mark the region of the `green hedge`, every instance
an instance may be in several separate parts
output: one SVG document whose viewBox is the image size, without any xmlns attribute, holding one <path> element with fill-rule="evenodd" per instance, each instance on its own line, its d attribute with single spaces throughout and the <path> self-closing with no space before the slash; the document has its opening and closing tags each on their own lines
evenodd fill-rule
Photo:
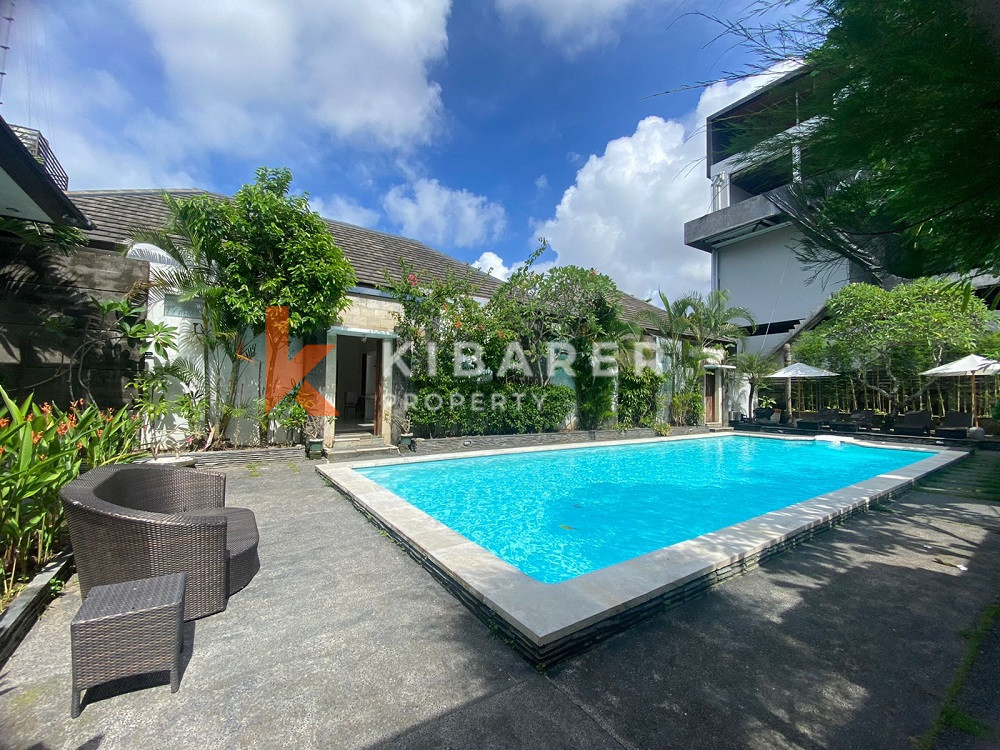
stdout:
<svg viewBox="0 0 1000 750">
<path fill-rule="evenodd" d="M 660 390 L 665 378 L 650 369 L 644 369 L 641 375 L 636 375 L 630 368 L 622 368 L 618 381 L 618 424 L 623 427 L 653 427 L 657 419 L 660 403 Z"/>
<path fill-rule="evenodd" d="M 466 386 L 426 387 L 416 390 L 416 402 L 408 407 L 406 414 L 412 421 L 412 429 L 418 435 L 439 437 L 468 435 L 509 434 L 556 431 L 562 428 L 573 409 L 575 398 L 573 389 L 564 386 L 552 385 L 545 386 L 491 382 L 474 382 Z"/>
</svg>

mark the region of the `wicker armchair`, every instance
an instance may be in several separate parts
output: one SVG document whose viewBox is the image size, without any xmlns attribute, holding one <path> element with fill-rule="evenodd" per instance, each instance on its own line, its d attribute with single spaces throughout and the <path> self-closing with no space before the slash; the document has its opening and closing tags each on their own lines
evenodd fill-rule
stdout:
<svg viewBox="0 0 1000 750">
<path fill-rule="evenodd" d="M 224 610 L 229 596 L 246 586 L 259 568 L 257 527 L 253 513 L 246 509 L 225 507 L 225 475 L 147 464 L 105 466 L 85 473 L 59 491 L 65 510 L 82 594 L 85 598 L 91 587 L 182 572 L 186 574 L 184 620 L 191 620 Z"/>
</svg>

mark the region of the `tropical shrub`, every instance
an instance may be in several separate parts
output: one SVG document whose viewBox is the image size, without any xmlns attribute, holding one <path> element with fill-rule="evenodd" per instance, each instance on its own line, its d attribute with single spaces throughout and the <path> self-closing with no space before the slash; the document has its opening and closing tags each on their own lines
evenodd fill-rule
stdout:
<svg viewBox="0 0 1000 750">
<path fill-rule="evenodd" d="M 704 395 L 697 391 L 688 391 L 681 393 L 674 394 L 671 401 L 671 414 L 673 424 L 693 426 L 701 424 L 704 417 Z"/>
<path fill-rule="evenodd" d="M 644 369 L 641 375 L 637 375 L 632 368 L 622 368 L 619 374 L 617 399 L 618 403 L 618 417 L 619 425 L 625 427 L 652 427 L 658 415 L 660 400 L 659 396 L 665 377 L 650 369 Z"/>
<path fill-rule="evenodd" d="M 18 405 L 0 387 L 0 555 L 3 565 L 3 577 L 0 601 L 6 602 L 35 570 L 49 562 L 63 545 L 63 516 L 58 490 L 78 475 L 85 464 L 90 467 L 132 461 L 138 454 L 140 420 L 125 410 L 100 410 L 95 405 L 77 401 L 64 411 L 50 404 L 36 405 L 30 396 Z"/>
<path fill-rule="evenodd" d="M 496 382 L 483 382 L 470 385 L 447 384 L 442 387 L 427 386 L 416 391 L 416 402 L 407 411 L 414 432 L 426 436 L 441 436 L 504 434 L 556 431 L 563 427 L 573 410 L 574 392 L 570 387 L 555 385 L 545 386 Z"/>
</svg>

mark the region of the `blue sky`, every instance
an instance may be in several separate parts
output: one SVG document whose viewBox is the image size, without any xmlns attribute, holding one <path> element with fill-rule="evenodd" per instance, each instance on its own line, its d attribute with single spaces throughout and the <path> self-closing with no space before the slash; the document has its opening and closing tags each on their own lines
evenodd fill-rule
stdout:
<svg viewBox="0 0 1000 750">
<path fill-rule="evenodd" d="M 501 276 L 546 237 L 552 247 L 543 260 L 597 267 L 640 298 L 662 289 L 670 296 L 708 287 L 708 258 L 682 244 L 682 222 L 708 212 L 710 187 L 704 173 L 703 117 L 760 83 L 745 81 L 648 99 L 655 92 L 716 78 L 742 66 L 741 52 L 713 39 L 720 29 L 694 11 L 738 17 L 745 3 L 636 0 L 396 0 L 391 3 L 256 0 L 82 1 L 73 4 L 17 1 L 1 113 L 7 121 L 39 128 L 47 135 L 70 177 L 70 189 L 199 187 L 231 194 L 261 165 L 291 167 L 297 189 L 309 192 L 315 208 L 325 216 L 411 236 Z"/>
</svg>

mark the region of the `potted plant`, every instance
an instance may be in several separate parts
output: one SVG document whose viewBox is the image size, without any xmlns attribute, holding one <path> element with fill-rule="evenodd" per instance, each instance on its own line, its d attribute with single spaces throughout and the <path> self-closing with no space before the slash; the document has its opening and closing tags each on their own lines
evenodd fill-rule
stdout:
<svg viewBox="0 0 1000 750">
<path fill-rule="evenodd" d="M 314 416 L 309 416 L 305 425 L 305 447 L 306 459 L 321 458 L 324 454 L 322 430 L 322 418 Z"/>
<path fill-rule="evenodd" d="M 411 418 L 404 414 L 398 420 L 400 431 L 398 447 L 401 449 L 405 448 L 413 452 L 416 448 L 412 431 L 411 433 L 412 422 Z"/>
</svg>

